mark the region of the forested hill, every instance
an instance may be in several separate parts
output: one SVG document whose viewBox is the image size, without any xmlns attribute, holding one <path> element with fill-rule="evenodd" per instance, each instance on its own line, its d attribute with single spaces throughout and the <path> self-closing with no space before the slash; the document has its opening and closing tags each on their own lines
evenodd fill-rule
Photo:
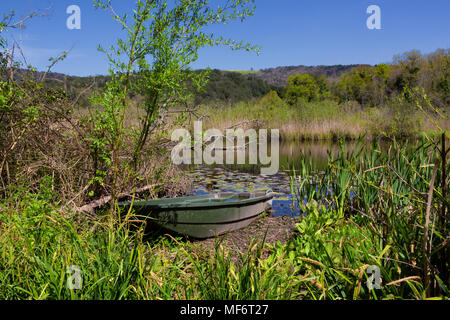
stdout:
<svg viewBox="0 0 450 320">
<path fill-rule="evenodd" d="M 267 82 L 273 85 L 278 86 L 285 86 L 287 78 L 291 75 L 308 73 L 309 74 L 323 74 L 330 80 L 336 80 L 341 75 L 350 71 L 354 67 L 362 65 L 347 65 L 317 66 L 306 66 L 300 65 L 298 66 L 286 66 L 264 69 L 260 70 L 260 72 L 254 73 L 254 76 Z"/>
<path fill-rule="evenodd" d="M 209 80 L 204 91 L 197 94 L 195 100 L 196 103 L 205 103 L 214 101 L 229 102 L 245 101 L 254 98 L 260 98 L 272 90 L 274 90 L 281 93 L 281 87 L 270 84 L 264 80 L 254 77 L 253 74 L 248 74 L 245 72 L 241 72 L 223 71 L 215 69 L 210 71 Z"/>
<path fill-rule="evenodd" d="M 204 91 L 196 94 L 195 99 L 196 104 L 215 102 L 220 102 L 233 103 L 239 101 L 245 101 L 254 98 L 260 98 L 272 90 L 277 91 L 280 95 L 286 83 L 287 78 L 291 75 L 307 73 L 313 74 L 317 73 L 326 75 L 327 78 L 332 81 L 338 78 L 342 74 L 348 72 L 357 65 L 336 65 L 334 66 L 288 66 L 265 69 L 258 71 L 224 71 L 215 69 L 210 71 L 209 81 Z M 35 79 L 39 81 L 45 74 L 46 85 L 56 88 L 64 88 L 70 96 L 75 97 L 78 93 L 83 92 L 79 102 L 82 106 L 89 104 L 88 97 L 92 91 L 103 87 L 110 77 L 101 75 L 85 77 L 73 76 L 50 72 L 46 74 L 43 72 L 34 72 Z M 20 78 L 24 71 L 19 69 L 14 72 Z"/>
<path fill-rule="evenodd" d="M 273 85 L 246 72 L 241 72 L 223 71 L 215 69 L 209 73 L 209 80 L 203 91 L 196 93 L 194 100 L 194 104 L 201 104 L 218 102 L 233 103 L 240 101 L 247 101 L 256 98 L 260 98 L 272 90 L 274 90 L 281 94 L 281 87 Z M 89 103 L 88 98 L 94 90 L 98 90 L 104 87 L 106 82 L 110 80 L 109 76 L 100 75 L 84 77 L 64 75 L 64 74 L 51 72 L 47 73 L 36 71 L 33 76 L 37 81 L 41 81 L 45 75 L 45 84 L 50 87 L 55 88 L 62 88 L 68 93 L 70 97 L 75 98 L 79 93 L 84 92 L 79 98 L 79 104 L 86 107 Z M 19 69 L 15 71 L 16 78 L 21 78 L 26 71 Z"/>
</svg>

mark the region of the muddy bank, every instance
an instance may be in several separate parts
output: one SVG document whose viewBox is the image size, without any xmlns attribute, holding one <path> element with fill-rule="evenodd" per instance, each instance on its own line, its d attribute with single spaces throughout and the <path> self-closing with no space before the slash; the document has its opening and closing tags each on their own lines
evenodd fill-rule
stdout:
<svg viewBox="0 0 450 320">
<path fill-rule="evenodd" d="M 298 232 L 295 226 L 299 218 L 292 218 L 288 216 L 272 217 L 274 216 L 262 216 L 245 228 L 231 232 L 216 238 L 211 238 L 203 240 L 191 240 L 192 246 L 194 250 L 208 251 L 212 252 L 215 248 L 216 243 L 219 241 L 223 247 L 231 252 L 233 256 L 234 261 L 237 257 L 239 252 L 244 253 L 247 251 L 248 247 L 252 240 L 260 244 L 263 240 L 268 244 L 274 244 L 278 241 L 284 244 Z"/>
</svg>

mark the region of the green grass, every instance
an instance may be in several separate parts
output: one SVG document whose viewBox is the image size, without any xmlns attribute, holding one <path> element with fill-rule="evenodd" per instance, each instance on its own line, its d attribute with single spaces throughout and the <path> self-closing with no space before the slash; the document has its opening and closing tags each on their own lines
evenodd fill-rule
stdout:
<svg viewBox="0 0 450 320">
<path fill-rule="evenodd" d="M 23 188 L 16 188 L 13 198 L 0 202 L 0 299 L 114 299 L 280 299 L 296 298 L 295 283 L 286 260 L 280 256 L 274 264 L 261 263 L 263 245 L 252 244 L 248 252 L 232 262 L 230 254 L 218 243 L 212 255 L 207 251 L 193 248 L 192 244 L 178 239 L 143 237 L 143 229 L 138 229 L 131 232 L 126 225 L 116 225 L 112 229 L 100 221 L 91 221 L 76 214 L 67 215 L 55 201 L 57 195 L 51 191 L 51 179 L 44 179 L 39 194 L 30 194 Z M 82 272 L 81 290 L 71 290 L 67 287 L 68 269 L 76 265 Z"/>
<path fill-rule="evenodd" d="M 448 208 L 449 202 L 443 198 L 440 180 L 440 168 L 436 167 L 436 173 L 431 202 L 427 200 L 430 194 L 434 160 L 439 158 L 431 143 L 425 141 L 412 152 L 394 142 L 388 153 L 383 153 L 378 145 L 374 145 L 372 154 L 362 155 L 363 142 L 354 152 L 347 151 L 344 146 L 338 155 L 330 156 L 328 168 L 320 178 L 314 177 L 310 164 L 304 162 L 299 165 L 301 174 L 292 178 L 291 185 L 292 191 L 297 197 L 297 202 L 306 216 L 300 219 L 298 226 L 301 235 L 283 248 L 295 260 L 301 274 L 309 275 L 304 284 L 307 293 L 304 298 L 317 299 L 420 299 L 443 296 L 449 297 L 448 279 L 442 278 L 448 268 L 448 263 L 443 257 L 442 243 L 445 239 L 444 225 L 438 221 L 442 207 Z M 382 285 L 380 290 L 368 290 L 366 268 L 371 265 L 379 266 L 381 273 Z M 424 233 L 428 207 L 433 221 L 432 232 Z M 427 264 L 433 271 L 428 281 L 426 276 Z M 428 249 L 423 249 L 426 242 Z M 308 201 L 305 206 L 304 199 Z"/>
<path fill-rule="evenodd" d="M 440 181 L 440 168 L 433 169 L 434 160 L 439 158 L 430 142 L 424 142 L 411 152 L 394 141 L 389 152 L 383 154 L 375 143 L 372 153 L 360 153 L 365 143 L 361 139 L 359 148 L 348 151 L 343 144 L 339 154 L 330 155 L 328 167 L 324 174 L 315 175 L 310 162 L 302 161 L 296 165 L 299 174 L 292 176 L 291 190 L 305 216 L 300 218 L 297 225 L 299 234 L 286 243 L 267 244 L 253 241 L 245 252 L 232 259 L 231 253 L 219 240 L 211 252 L 182 239 L 146 236 L 139 226 L 130 231 L 128 223 L 122 223 L 110 228 L 100 220 L 69 212 L 61 206 L 50 178 L 43 178 L 39 193 L 29 193 L 24 185 L 9 190 L 10 198 L 0 200 L 0 299 L 416 299 L 449 297 L 446 279 L 442 279 L 443 270 L 448 268 L 448 262 L 442 263 L 442 244 L 445 238 L 438 216 L 442 206 L 449 206 L 448 200 L 444 199 Z M 66 285 L 68 268 L 74 265 L 81 269 L 83 282 L 81 290 L 69 290 Z M 368 278 L 367 269 L 371 264 L 381 268 L 382 289 L 367 289 L 366 282 Z M 434 169 L 436 170 L 434 188 L 429 188 Z M 431 217 L 427 233 L 424 226 L 427 214 Z M 430 274 L 429 281 L 425 276 L 428 267 L 437 272 Z M 434 190 L 429 203 L 429 190 Z M 423 247 L 424 239 L 428 248 Z"/>
<path fill-rule="evenodd" d="M 379 135 L 400 136 L 418 136 L 425 133 L 431 136 L 437 136 L 437 131 L 434 125 L 420 111 L 408 111 L 401 119 L 389 108 L 370 108 L 362 109 L 355 103 L 351 102 L 340 104 L 333 100 L 302 102 L 298 105 L 290 106 L 272 92 L 260 100 L 244 101 L 229 105 L 201 106 L 201 113 L 209 116 L 204 122 L 204 128 L 214 128 L 223 129 L 246 120 L 259 120 L 264 128 L 280 130 L 280 139 L 294 141 L 311 140 L 338 140 L 342 138 L 356 140 L 363 134 L 369 139 Z M 448 125 L 448 120 L 442 119 L 442 127 Z"/>
</svg>

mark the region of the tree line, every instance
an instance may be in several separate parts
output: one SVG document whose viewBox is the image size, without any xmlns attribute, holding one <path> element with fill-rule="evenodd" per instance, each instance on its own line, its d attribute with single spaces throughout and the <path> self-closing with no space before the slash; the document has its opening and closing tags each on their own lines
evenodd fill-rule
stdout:
<svg viewBox="0 0 450 320">
<path fill-rule="evenodd" d="M 408 89 L 421 88 L 434 106 L 441 109 L 446 109 L 450 104 L 450 49 L 439 49 L 430 54 L 422 54 L 416 50 L 411 51 L 395 56 L 391 64 L 379 64 L 375 66 L 362 65 L 354 67 L 347 73 L 342 74 L 337 81 L 331 81 L 322 74 L 298 74 L 290 76 L 287 80 L 287 84 L 282 93 L 286 101 L 292 105 L 307 101 L 333 99 L 340 103 L 356 100 L 362 108 L 369 107 L 382 107 L 389 106 L 400 96 L 412 103 Z"/>
</svg>

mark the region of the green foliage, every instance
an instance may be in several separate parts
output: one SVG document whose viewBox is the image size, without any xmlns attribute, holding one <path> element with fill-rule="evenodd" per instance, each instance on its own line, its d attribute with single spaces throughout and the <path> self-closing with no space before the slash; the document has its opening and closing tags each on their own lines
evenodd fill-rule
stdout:
<svg viewBox="0 0 450 320">
<path fill-rule="evenodd" d="M 215 70 L 211 70 L 208 76 L 208 82 L 203 90 L 195 93 L 194 104 L 201 104 L 216 103 L 220 102 L 224 103 L 236 103 L 242 101 L 247 101 L 255 98 L 259 98 L 268 93 L 269 91 L 274 90 L 280 91 L 281 89 L 269 84 L 266 82 L 253 76 L 237 72 Z"/>
<path fill-rule="evenodd" d="M 268 120 L 274 113 L 281 112 L 286 113 L 287 106 L 285 102 L 279 97 L 276 91 L 272 90 L 267 94 L 261 98 L 254 108 L 256 110 L 252 110 L 255 114 L 255 118 L 259 119 Z"/>
<path fill-rule="evenodd" d="M 394 104 L 396 99 L 404 96 L 404 90 L 410 88 L 421 88 L 432 98 L 431 102 L 435 105 L 443 109 L 448 109 L 449 102 L 448 85 L 450 60 L 449 50 L 440 49 L 428 55 L 423 55 L 419 52 L 414 50 L 394 57 L 393 63 L 389 65 L 385 64 L 379 64 L 374 67 L 370 66 L 358 66 L 354 68 L 348 73 L 341 75 L 338 82 L 332 89 L 332 93 L 341 103 L 346 101 L 355 100 L 363 106 L 374 107 L 382 107 Z M 411 100 L 407 102 L 411 105 Z"/>
<path fill-rule="evenodd" d="M 140 247 L 135 248 L 137 236 L 129 236 L 122 230 L 106 232 L 101 226 L 95 227 L 100 229 L 93 233 L 88 230 L 78 231 L 82 225 L 72 217 L 64 217 L 58 210 L 58 206 L 54 199 L 58 196 L 51 189 L 52 181 L 47 178 L 43 180 L 40 190 L 35 194 L 29 192 L 19 193 L 20 187 L 17 191 L 14 205 L 10 202 L 2 202 L 0 206 L 0 218 L 3 237 L 1 242 L 0 251 L 2 258 L 0 264 L 0 299 L 123 299 L 129 297 L 137 297 L 130 291 L 130 284 L 140 275 L 136 261 Z M 66 284 L 68 266 L 77 265 L 82 271 L 83 291 L 69 290 Z"/>
<path fill-rule="evenodd" d="M 323 74 L 317 73 L 312 74 L 312 75 L 318 87 L 318 94 L 320 99 L 324 99 L 329 98 L 330 94 L 329 93 L 329 85 L 327 77 Z"/>
<path fill-rule="evenodd" d="M 389 123 L 385 118 L 385 123 L 389 125 L 385 134 L 388 136 L 401 137 L 405 137 L 417 134 L 417 131 L 421 126 L 420 122 L 421 118 L 417 116 L 417 112 L 408 102 L 409 99 L 405 97 L 405 92 L 401 97 L 397 98 L 393 103 L 392 111 L 393 113 L 393 118 Z"/>
<path fill-rule="evenodd" d="M 391 72 L 391 66 L 387 64 L 383 64 L 383 63 L 375 66 L 374 74 L 379 77 L 385 81 L 387 81 Z"/>
<path fill-rule="evenodd" d="M 394 71 L 393 84 L 395 89 L 400 92 L 402 91 L 404 87 L 415 87 L 419 85 L 419 76 L 423 67 L 425 63 L 425 59 L 420 52 L 416 50 L 412 50 L 401 55 L 394 56 L 395 73 Z"/>
<path fill-rule="evenodd" d="M 279 97 L 276 91 L 272 90 L 270 92 L 260 99 L 259 103 L 262 107 L 269 108 L 275 108 L 281 107 L 285 104 L 283 100 Z"/>
<path fill-rule="evenodd" d="M 433 144 L 424 142 L 412 151 L 394 141 L 388 152 L 381 152 L 379 144 L 374 143 L 372 152 L 365 155 L 361 153 L 363 146 L 362 140 L 359 147 L 352 151 L 346 150 L 345 145 L 336 156 L 330 155 L 328 168 L 324 174 L 316 178 L 311 171 L 311 165 L 304 162 L 300 164 L 301 175 L 292 177 L 291 187 L 305 216 L 300 218 L 298 226 L 300 233 L 286 248 L 289 255 L 295 256 L 301 274 L 308 274 L 302 286 L 306 287 L 308 299 L 382 299 L 405 298 L 423 299 L 427 296 L 449 296 L 444 285 L 438 295 L 427 286 L 434 286 L 434 290 L 440 290 L 431 282 L 427 282 L 425 273 L 427 263 L 431 261 L 434 274 L 445 274 L 448 262 L 442 260 L 445 225 L 437 219 L 442 206 L 448 207 L 448 200 L 443 199 L 439 171 L 443 168 L 436 168 L 434 195 L 431 202 L 427 202 L 425 197 L 430 191 L 430 181 L 433 174 L 433 163 L 438 156 Z M 366 284 L 368 276 L 365 272 L 368 265 L 376 265 L 381 269 L 382 285 L 381 290 L 368 290 Z M 425 233 L 424 227 L 428 205 L 434 217 L 432 237 Z M 422 249 L 425 241 L 429 249 Z"/>
<path fill-rule="evenodd" d="M 275 90 L 280 94 L 282 87 L 278 87 L 270 84 L 265 81 L 255 77 L 252 73 L 248 74 L 243 72 L 229 71 L 223 71 L 215 69 L 208 72 L 206 85 L 199 91 L 188 79 L 188 85 L 189 91 L 193 96 L 192 100 L 194 105 L 214 103 L 236 103 L 242 101 L 247 101 L 256 98 L 260 98 L 266 94 L 271 90 Z M 94 106 L 89 96 L 96 95 L 105 89 L 107 82 L 111 80 L 111 76 L 106 76 L 100 75 L 84 77 L 70 76 L 49 72 L 44 82 L 46 87 L 56 89 L 64 89 L 69 99 L 76 101 L 77 109 L 84 111 L 88 108 L 94 109 L 97 105 Z M 128 97 L 131 103 L 139 103 L 141 96 L 139 92 L 134 90 L 128 93 Z M 191 70 L 191 72 L 198 73 L 207 72 L 207 70 Z M 18 77 L 22 77 L 22 70 L 17 70 Z M 36 78 L 42 77 L 42 73 L 36 72 Z"/>
<path fill-rule="evenodd" d="M 289 77 L 287 80 L 288 85 L 285 89 L 284 96 L 287 102 L 292 105 L 296 104 L 300 101 L 304 100 L 309 102 L 313 100 L 317 99 L 320 89 L 314 78 L 308 74 L 297 74 Z"/>
<path fill-rule="evenodd" d="M 257 47 L 217 37 L 212 33 L 205 32 L 206 27 L 218 23 L 225 23 L 230 20 L 242 20 L 253 14 L 254 8 L 251 0 L 239 0 L 227 5 L 214 8 L 205 1 L 178 1 L 170 5 L 165 1 L 137 1 L 131 18 L 126 14 L 119 16 L 112 7 L 111 1 L 95 0 L 95 7 L 111 11 L 113 19 L 119 23 L 126 32 L 126 37 L 117 41 L 116 45 L 107 50 L 99 47 L 107 56 L 111 66 L 110 71 L 111 79 L 104 92 L 94 101 L 104 108 L 90 119 L 94 127 L 94 135 L 88 138 L 92 143 L 91 148 L 95 163 L 100 163 L 102 157 L 110 160 L 110 170 L 102 170 L 112 177 L 111 188 L 113 203 L 117 200 L 119 172 L 125 174 L 120 179 L 125 181 L 131 175 L 135 186 L 142 152 L 149 137 L 160 123 L 169 107 L 183 105 L 193 98 L 191 90 L 192 86 L 198 91 L 206 85 L 208 71 L 202 72 L 191 72 L 190 65 L 197 60 L 198 52 L 201 47 L 224 45 L 236 50 L 257 51 Z M 125 115 L 129 107 L 128 96 L 132 93 L 138 93 L 143 96 L 143 100 L 137 107 L 143 111 L 139 127 L 125 128 Z M 133 146 L 131 160 L 122 161 L 119 155 L 125 141 L 130 142 Z"/>
<path fill-rule="evenodd" d="M 369 299 L 371 294 L 366 285 L 367 277 L 364 272 L 366 267 L 377 263 L 375 255 L 378 251 L 379 246 L 370 241 L 370 234 L 369 230 L 358 228 L 358 226 L 342 219 L 336 211 L 326 209 L 323 205 L 319 207 L 313 204 L 308 204 L 306 210 L 307 214 L 298 224 L 299 235 L 287 246 L 288 255 L 293 256 L 300 274 L 305 275 L 304 280 L 300 286 L 305 288 L 307 293 L 305 298 L 310 299 Z"/>
<path fill-rule="evenodd" d="M 239 253 L 238 261 L 234 263 L 231 260 L 231 253 L 226 251 L 218 240 L 216 244 L 214 255 L 205 263 L 196 259 L 191 256 L 191 260 L 194 265 L 196 272 L 195 287 L 201 288 L 203 299 L 214 300 L 249 300 L 272 299 L 294 299 L 300 295 L 295 291 L 297 281 L 293 272 L 293 263 L 283 255 L 273 254 L 267 259 L 262 260 L 263 251 L 266 246 L 264 242 L 258 243 L 254 240 L 249 244 L 247 252 Z"/>
<path fill-rule="evenodd" d="M 375 67 L 366 66 L 354 67 L 349 73 L 348 73 L 341 76 L 339 81 L 337 85 L 335 93 L 339 99 L 340 102 L 351 100 L 355 100 L 364 105 L 372 105 L 373 101 L 374 88 L 375 88 L 373 81 L 375 71 Z"/>
</svg>

